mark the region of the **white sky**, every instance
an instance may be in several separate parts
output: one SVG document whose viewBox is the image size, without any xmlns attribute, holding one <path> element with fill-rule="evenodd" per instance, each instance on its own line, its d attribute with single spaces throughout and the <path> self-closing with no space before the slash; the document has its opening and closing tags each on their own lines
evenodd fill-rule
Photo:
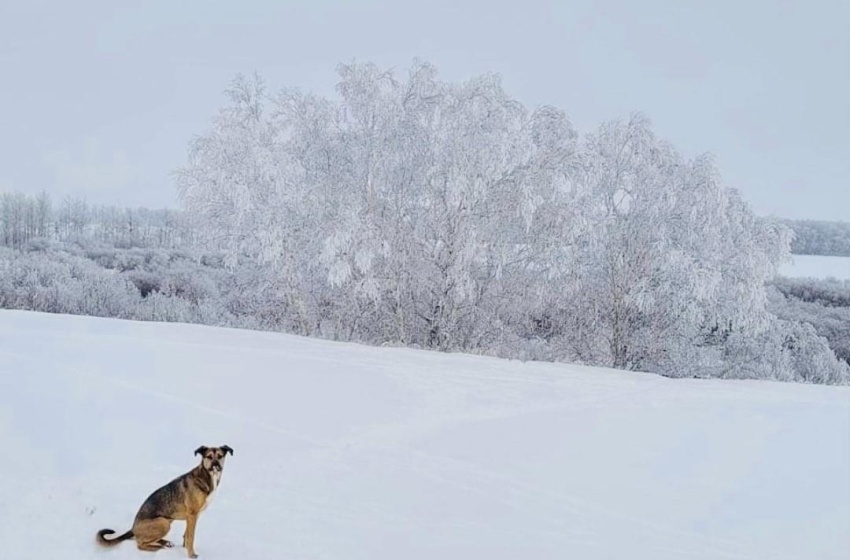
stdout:
<svg viewBox="0 0 850 560">
<path fill-rule="evenodd" d="M 203 130 L 224 99 L 221 92 L 236 73 L 260 72 L 274 90 L 285 85 L 332 94 L 337 63 L 357 59 L 404 70 L 415 56 L 435 63 L 444 79 L 462 80 L 484 72 L 499 72 L 507 91 L 528 106 L 551 104 L 564 108 L 580 132 L 588 131 L 602 121 L 642 110 L 654 121 L 655 130 L 688 157 L 707 150 L 715 155 L 726 184 L 738 187 L 759 214 L 850 221 L 850 2 L 761 0 L 700 2 L 655 0 L 469 1 L 312 0 L 308 2 L 244 0 L 237 2 L 147 0 L 143 2 L 3 0 L 0 8 L 0 190 L 85 195 L 92 201 L 125 205 L 176 206 L 175 190 L 168 172 L 185 161 L 188 139 Z"/>
</svg>

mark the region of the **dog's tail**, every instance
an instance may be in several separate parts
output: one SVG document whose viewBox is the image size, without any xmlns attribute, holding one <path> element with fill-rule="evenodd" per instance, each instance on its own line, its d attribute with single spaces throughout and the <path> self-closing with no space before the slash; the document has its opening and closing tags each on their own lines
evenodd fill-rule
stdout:
<svg viewBox="0 0 850 560">
<path fill-rule="evenodd" d="M 123 541 L 135 537 L 132 529 L 121 535 L 107 540 L 106 535 L 110 535 L 115 533 L 115 531 L 108 529 L 103 529 L 97 532 L 97 541 L 100 545 L 109 547 L 114 546 Z"/>
</svg>

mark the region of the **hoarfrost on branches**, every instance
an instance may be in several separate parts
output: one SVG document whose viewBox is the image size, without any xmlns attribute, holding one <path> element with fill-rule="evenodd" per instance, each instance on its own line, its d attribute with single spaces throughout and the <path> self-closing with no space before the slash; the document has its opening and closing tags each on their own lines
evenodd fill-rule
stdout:
<svg viewBox="0 0 850 560">
<path fill-rule="evenodd" d="M 780 362 L 802 377 L 801 351 L 830 360 L 814 333 L 778 321 L 767 309 L 766 285 L 789 250 L 789 229 L 754 215 L 735 190 L 724 186 L 710 156 L 687 159 L 655 135 L 647 118 L 637 113 L 624 121 L 610 121 L 580 138 L 564 112 L 551 106 L 530 110 L 505 92 L 497 76 L 483 75 L 458 84 L 440 80 L 433 65 L 416 61 L 403 77 L 371 64 L 341 64 L 335 100 L 288 89 L 269 95 L 261 78 L 237 78 L 228 92 L 230 102 L 193 143 L 187 165 L 178 172 L 181 198 L 209 243 L 228 252 L 231 266 L 245 258 L 259 263 L 282 293 L 299 332 L 339 338 L 484 352 L 507 356 L 568 360 L 677 375 L 726 376 L 749 365 L 754 348 L 773 348 Z M 770 346 L 790 329 L 806 344 Z M 750 374 L 766 377 L 787 375 L 760 371 Z"/>
</svg>

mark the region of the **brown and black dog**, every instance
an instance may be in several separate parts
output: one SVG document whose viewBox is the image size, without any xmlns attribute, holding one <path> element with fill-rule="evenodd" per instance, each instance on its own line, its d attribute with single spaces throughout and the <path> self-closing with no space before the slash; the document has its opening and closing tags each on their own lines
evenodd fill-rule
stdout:
<svg viewBox="0 0 850 560">
<path fill-rule="evenodd" d="M 172 547 L 173 543 L 165 539 L 174 520 L 186 520 L 186 528 L 183 540 L 183 544 L 190 558 L 197 558 L 194 548 L 195 529 L 199 515 L 207 506 L 220 481 L 227 452 L 233 456 L 233 451 L 228 445 L 218 447 L 201 446 L 194 453 L 202 457 L 200 464 L 189 472 L 175 479 L 153 492 L 141 506 L 129 531 L 115 538 L 107 539 L 106 535 L 115 534 L 112 529 L 102 529 L 97 534 L 97 542 L 104 546 L 113 546 L 122 541 L 135 538 L 139 550 L 155 551 L 165 547 Z"/>
</svg>

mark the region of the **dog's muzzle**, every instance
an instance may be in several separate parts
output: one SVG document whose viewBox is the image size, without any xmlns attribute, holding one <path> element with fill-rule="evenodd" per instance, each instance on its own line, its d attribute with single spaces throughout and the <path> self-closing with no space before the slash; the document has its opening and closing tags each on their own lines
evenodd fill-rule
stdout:
<svg viewBox="0 0 850 560">
<path fill-rule="evenodd" d="M 222 471 L 221 470 L 221 464 L 218 462 L 212 462 L 211 465 L 210 470 L 218 472 Z"/>
</svg>

